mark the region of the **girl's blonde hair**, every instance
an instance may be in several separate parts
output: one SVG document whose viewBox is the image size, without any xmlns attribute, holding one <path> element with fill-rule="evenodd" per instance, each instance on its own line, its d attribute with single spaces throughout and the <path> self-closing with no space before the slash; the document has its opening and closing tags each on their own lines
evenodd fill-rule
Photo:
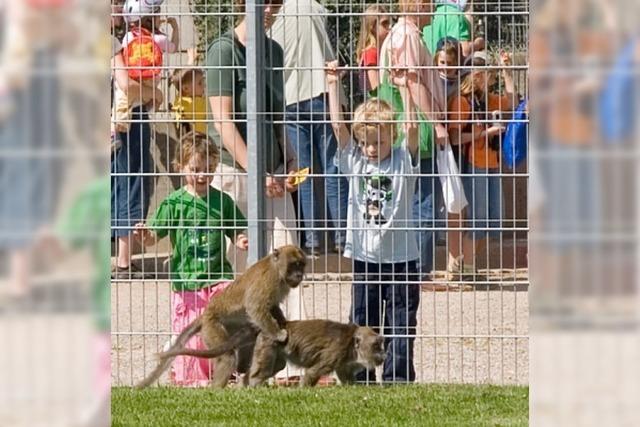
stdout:
<svg viewBox="0 0 640 427">
<path fill-rule="evenodd" d="M 399 0 L 399 9 L 401 14 L 408 13 L 417 13 L 422 11 L 421 5 L 428 5 L 432 7 L 433 1 L 427 0 Z"/>
<path fill-rule="evenodd" d="M 474 84 L 474 75 L 478 72 L 485 72 L 485 70 L 475 70 L 471 69 L 465 76 L 462 80 L 459 87 L 459 92 L 460 96 L 468 97 L 475 93 L 477 93 L 480 89 L 484 90 L 486 88 L 481 88 Z M 470 61 L 466 61 L 465 66 L 472 67 L 482 67 L 490 64 L 491 60 L 489 63 L 482 58 L 474 57 Z M 494 71 L 487 71 L 486 72 L 491 73 Z"/>
<path fill-rule="evenodd" d="M 380 133 L 389 132 L 392 137 L 392 142 L 396 140 L 397 132 L 396 122 L 394 124 L 395 114 L 393 108 L 387 102 L 377 98 L 370 98 L 357 107 L 353 114 L 354 123 L 352 128 L 354 135 L 358 141 L 365 141 L 367 134 L 373 131 L 379 131 Z"/>
<path fill-rule="evenodd" d="M 214 142 L 205 134 L 197 132 L 189 132 L 183 136 L 180 143 L 176 149 L 176 154 L 172 164 L 176 171 L 181 171 L 194 157 L 198 156 L 207 160 L 212 170 L 208 171 L 210 173 L 214 172 L 217 168 L 220 158 L 220 153 L 218 148 Z"/>
<path fill-rule="evenodd" d="M 387 9 L 380 5 L 370 5 L 365 11 L 363 17 L 362 15 L 360 33 L 356 49 L 357 57 L 359 61 L 362 59 L 362 55 L 365 50 L 371 47 L 377 47 L 377 37 L 375 33 L 377 30 L 377 24 L 381 17 L 380 15 L 385 16 Z"/>
</svg>

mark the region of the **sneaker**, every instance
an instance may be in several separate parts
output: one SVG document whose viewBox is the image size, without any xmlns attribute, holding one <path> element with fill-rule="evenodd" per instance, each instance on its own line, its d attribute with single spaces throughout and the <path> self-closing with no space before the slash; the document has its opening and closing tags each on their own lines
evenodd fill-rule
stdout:
<svg viewBox="0 0 640 427">
<path fill-rule="evenodd" d="M 310 248 L 305 248 L 304 250 L 305 254 L 306 252 L 307 258 L 315 259 L 319 258 L 320 254 L 320 250 L 319 247 L 312 247 Z"/>
<path fill-rule="evenodd" d="M 339 255 L 341 255 L 343 254 L 345 249 L 344 244 L 338 244 L 340 243 L 334 245 L 333 252 Z"/>
<path fill-rule="evenodd" d="M 139 280 L 152 278 L 151 274 L 142 272 L 140 269 L 133 264 L 130 264 L 129 267 L 122 267 L 116 266 L 112 269 L 111 274 L 111 280 Z"/>
</svg>

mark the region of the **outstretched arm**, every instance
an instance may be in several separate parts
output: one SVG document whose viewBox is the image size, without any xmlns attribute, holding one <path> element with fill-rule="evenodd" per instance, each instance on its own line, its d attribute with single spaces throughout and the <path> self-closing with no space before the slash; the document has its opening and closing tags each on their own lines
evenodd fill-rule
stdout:
<svg viewBox="0 0 640 427">
<path fill-rule="evenodd" d="M 399 88 L 403 101 L 405 114 L 404 115 L 405 121 L 403 124 L 404 129 L 407 140 L 407 147 L 412 157 L 416 157 L 418 155 L 419 143 L 419 131 L 417 122 L 418 118 L 413 100 L 407 85 L 407 73 L 400 70 L 394 70 L 392 74 L 393 82 Z"/>
<path fill-rule="evenodd" d="M 332 126 L 340 147 L 342 149 L 346 147 L 350 139 L 350 135 L 346 125 L 344 122 L 342 111 L 342 106 L 340 105 L 339 92 L 340 77 L 337 69 L 338 61 L 327 62 L 325 70 L 329 95 L 329 109 Z"/>
<path fill-rule="evenodd" d="M 508 104 L 505 108 L 506 110 L 510 110 L 514 109 L 515 105 L 514 98 L 515 100 L 515 86 L 513 76 L 513 70 L 510 68 L 504 68 L 502 73 L 504 81 L 505 89 L 505 95 L 508 100 Z M 500 52 L 500 65 L 505 67 L 509 67 L 512 65 L 511 56 L 508 52 Z"/>
</svg>

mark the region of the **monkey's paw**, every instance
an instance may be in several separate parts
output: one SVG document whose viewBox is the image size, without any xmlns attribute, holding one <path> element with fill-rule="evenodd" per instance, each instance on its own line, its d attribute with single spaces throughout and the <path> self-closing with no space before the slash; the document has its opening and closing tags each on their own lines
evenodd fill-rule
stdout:
<svg viewBox="0 0 640 427">
<path fill-rule="evenodd" d="M 281 329 L 276 336 L 276 340 L 283 343 L 287 341 L 288 335 L 288 333 L 286 329 Z"/>
</svg>

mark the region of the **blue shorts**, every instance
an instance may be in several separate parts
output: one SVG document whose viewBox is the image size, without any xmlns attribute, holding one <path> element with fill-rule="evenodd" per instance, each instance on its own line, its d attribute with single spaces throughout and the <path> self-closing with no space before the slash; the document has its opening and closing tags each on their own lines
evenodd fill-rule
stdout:
<svg viewBox="0 0 640 427">
<path fill-rule="evenodd" d="M 467 164 L 465 168 L 465 173 L 469 175 L 463 177 L 463 185 L 468 203 L 464 222 L 469 229 L 468 234 L 476 239 L 482 239 L 490 237 L 499 237 L 501 230 L 488 230 L 491 229 L 499 229 L 502 225 L 502 220 L 504 217 L 504 205 L 501 179 L 498 168 L 492 169 L 480 168 Z"/>
</svg>

